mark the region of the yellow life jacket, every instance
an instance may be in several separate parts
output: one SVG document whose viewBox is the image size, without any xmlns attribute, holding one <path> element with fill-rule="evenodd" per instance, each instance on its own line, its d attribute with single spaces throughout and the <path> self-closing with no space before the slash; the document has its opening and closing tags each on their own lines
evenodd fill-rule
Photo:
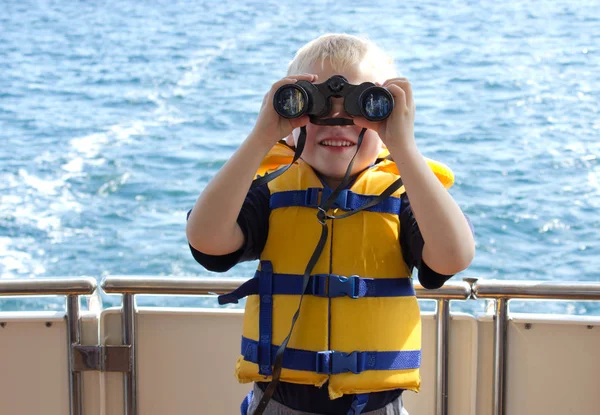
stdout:
<svg viewBox="0 0 600 415">
<path fill-rule="evenodd" d="M 420 383 L 419 369 L 421 357 L 421 327 L 420 312 L 412 283 L 410 270 L 404 261 L 399 241 L 401 197 L 405 190 L 401 187 L 382 203 L 347 218 L 327 221 L 328 235 L 325 247 L 312 272 L 308 291 L 304 295 L 298 319 L 284 355 L 280 381 L 320 386 L 328 380 L 329 396 L 334 399 L 346 394 L 358 394 L 402 388 L 418 391 Z M 255 277 L 246 283 L 239 298 L 249 294 L 245 307 L 241 355 L 238 359 L 235 373 L 240 382 L 269 381 L 276 350 L 289 332 L 293 316 L 299 305 L 302 275 L 320 237 L 322 228 L 316 217 L 318 203 L 328 192 L 310 166 L 300 159 L 287 172 L 268 183 L 271 207 L 268 236 Z M 381 193 L 400 176 L 393 161 L 383 160 L 361 173 L 348 190 L 342 192 L 330 214 L 341 214 L 345 210 L 352 210 Z M 291 162 L 294 151 L 282 144 L 277 144 L 266 157 L 257 173 L 261 175 Z M 441 182 L 448 188 L 453 184 L 453 173 L 443 164 L 427 160 Z M 384 158 L 388 154 L 384 149 L 379 158 Z"/>
</svg>

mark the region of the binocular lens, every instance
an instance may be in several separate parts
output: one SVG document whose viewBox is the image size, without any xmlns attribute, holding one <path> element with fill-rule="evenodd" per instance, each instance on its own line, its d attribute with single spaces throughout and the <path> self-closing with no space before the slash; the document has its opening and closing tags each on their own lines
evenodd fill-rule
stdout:
<svg viewBox="0 0 600 415">
<path fill-rule="evenodd" d="M 374 88 L 365 92 L 362 98 L 362 108 L 364 117 L 372 121 L 376 121 L 385 119 L 390 115 L 393 107 L 393 103 L 391 95 L 388 91 L 382 88 Z"/>
<path fill-rule="evenodd" d="M 275 109 L 280 115 L 286 118 L 295 118 L 300 116 L 305 112 L 306 102 L 307 100 L 306 93 L 296 86 L 294 85 L 286 85 L 278 90 L 275 97 Z"/>
</svg>

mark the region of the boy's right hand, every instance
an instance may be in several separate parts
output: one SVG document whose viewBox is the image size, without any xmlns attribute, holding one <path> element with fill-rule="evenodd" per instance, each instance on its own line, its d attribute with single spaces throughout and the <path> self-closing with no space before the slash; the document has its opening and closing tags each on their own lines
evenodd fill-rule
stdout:
<svg viewBox="0 0 600 415">
<path fill-rule="evenodd" d="M 293 84 L 300 80 L 305 80 L 313 83 L 318 79 L 317 75 L 307 74 L 301 75 L 290 75 L 273 84 L 271 88 L 264 97 L 260 111 L 252 133 L 269 144 L 273 145 L 281 139 L 290 135 L 293 129 L 301 127 L 309 123 L 309 117 L 306 115 L 292 119 L 287 119 L 280 116 L 275 110 L 273 106 L 273 97 L 278 88 L 286 84 Z"/>
</svg>

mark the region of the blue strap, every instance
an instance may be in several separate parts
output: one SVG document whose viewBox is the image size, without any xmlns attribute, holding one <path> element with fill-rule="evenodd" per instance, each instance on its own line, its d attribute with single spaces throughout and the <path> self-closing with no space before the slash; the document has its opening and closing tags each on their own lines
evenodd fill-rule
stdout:
<svg viewBox="0 0 600 415">
<path fill-rule="evenodd" d="M 356 276 L 346 277 L 333 274 L 316 274 L 311 276 L 305 294 L 331 298 L 336 297 L 347 296 L 351 298 L 415 296 L 414 287 L 410 278 L 375 279 Z M 291 274 L 272 274 L 273 282 L 272 295 L 300 295 L 303 287 L 303 275 Z M 255 277 L 247 281 L 237 289 L 227 294 L 218 297 L 219 304 L 237 303 L 240 298 L 259 293 L 259 281 L 261 277 L 262 271 L 256 271 Z"/>
<path fill-rule="evenodd" d="M 352 405 L 347 415 L 360 415 L 366 406 L 369 399 L 369 395 L 370 394 L 367 393 L 363 394 L 356 394 L 352 402 Z"/>
<path fill-rule="evenodd" d="M 349 372 L 357 374 L 369 370 L 397 370 L 416 369 L 420 367 L 421 359 L 421 350 L 366 352 L 358 352 L 346 353 L 334 351 L 324 351 L 318 352 L 288 348 L 284 351 L 283 367 L 287 369 L 308 371 L 331 375 Z M 242 336 L 241 349 L 244 360 L 254 363 L 258 363 L 258 342 Z M 272 345 L 272 356 L 276 353 L 278 346 Z"/>
<path fill-rule="evenodd" d="M 250 390 L 250 391 L 242 402 L 240 406 L 241 415 L 248 415 L 248 410 L 253 398 L 253 390 Z"/>
<path fill-rule="evenodd" d="M 271 362 L 272 351 L 271 348 L 272 339 L 273 291 L 273 278 L 272 265 L 270 261 L 261 261 L 261 272 L 258 279 L 259 283 L 260 310 L 259 313 L 259 338 L 258 357 L 259 373 L 266 376 L 272 375 Z"/>
<path fill-rule="evenodd" d="M 319 200 L 325 200 L 331 195 L 332 190 L 328 188 L 309 188 L 305 190 L 285 191 L 273 193 L 270 197 L 270 208 L 274 209 L 286 207 L 297 206 L 307 207 L 316 209 L 319 205 Z M 340 192 L 333 205 L 332 208 L 339 208 L 346 211 L 351 211 L 360 208 L 379 196 L 380 195 L 367 195 L 357 194 L 347 189 Z M 390 196 L 383 201 L 373 206 L 366 209 L 366 211 L 395 214 L 400 214 L 402 205 L 401 198 Z"/>
</svg>

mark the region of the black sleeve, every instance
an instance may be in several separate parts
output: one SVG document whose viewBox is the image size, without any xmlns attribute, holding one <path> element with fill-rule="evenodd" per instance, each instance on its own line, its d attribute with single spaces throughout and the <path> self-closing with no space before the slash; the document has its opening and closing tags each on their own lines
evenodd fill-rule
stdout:
<svg viewBox="0 0 600 415">
<path fill-rule="evenodd" d="M 210 255 L 200 252 L 189 244 L 194 259 L 209 271 L 220 272 L 224 272 L 241 262 L 254 260 L 258 259 L 266 243 L 268 233 L 269 213 L 270 215 L 269 202 L 270 194 L 267 185 L 265 185 L 250 189 L 242 206 L 237 222 L 241 229 L 244 235 L 244 244 L 239 250 L 225 255 Z"/>
<path fill-rule="evenodd" d="M 403 209 L 400 216 L 400 241 L 404 260 L 411 270 L 415 267 L 418 269 L 419 280 L 422 286 L 427 289 L 433 289 L 440 288 L 448 280 L 453 276 L 440 274 L 431 269 L 427 265 L 422 259 L 422 253 L 424 242 L 417 222 L 413 214 L 408 198 L 405 194 L 402 198 L 402 203 Z M 471 223 L 467 217 L 472 231 L 473 231 Z"/>
</svg>

